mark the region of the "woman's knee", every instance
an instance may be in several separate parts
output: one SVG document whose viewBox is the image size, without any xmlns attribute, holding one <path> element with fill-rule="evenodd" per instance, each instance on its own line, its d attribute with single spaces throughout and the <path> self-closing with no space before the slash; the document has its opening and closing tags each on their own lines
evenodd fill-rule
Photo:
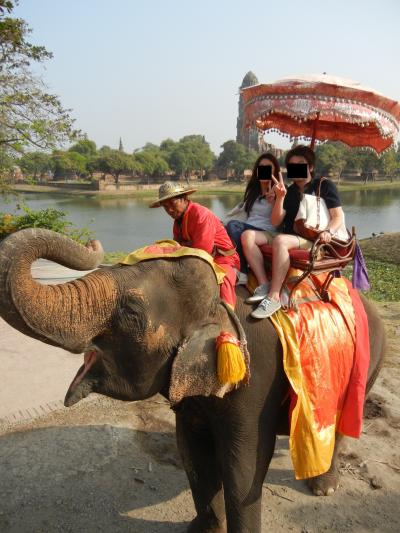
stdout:
<svg viewBox="0 0 400 533">
<path fill-rule="evenodd" d="M 242 246 L 244 249 L 248 249 L 253 243 L 254 245 L 254 230 L 246 230 L 242 232 L 241 237 L 241 242 Z"/>
</svg>

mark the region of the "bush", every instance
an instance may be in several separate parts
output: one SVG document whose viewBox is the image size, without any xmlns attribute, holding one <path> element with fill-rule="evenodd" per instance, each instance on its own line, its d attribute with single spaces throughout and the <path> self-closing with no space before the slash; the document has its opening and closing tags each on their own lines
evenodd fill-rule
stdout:
<svg viewBox="0 0 400 533">
<path fill-rule="evenodd" d="M 52 208 L 48 208 L 39 211 L 35 211 L 24 205 L 19 208 L 24 212 L 20 215 L 5 214 L 0 212 L 0 240 L 5 238 L 10 234 L 16 231 L 27 228 L 43 228 L 55 231 L 67 236 L 74 240 L 83 244 L 93 237 L 92 232 L 87 228 L 78 229 L 72 222 L 64 219 L 67 213 Z"/>
</svg>

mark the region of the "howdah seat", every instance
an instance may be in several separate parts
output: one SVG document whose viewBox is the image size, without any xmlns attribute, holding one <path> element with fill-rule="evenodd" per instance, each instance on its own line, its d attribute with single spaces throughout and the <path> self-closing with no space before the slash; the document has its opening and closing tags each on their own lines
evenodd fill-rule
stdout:
<svg viewBox="0 0 400 533">
<path fill-rule="evenodd" d="M 331 243 L 322 243 L 318 238 L 313 244 L 312 248 L 308 250 L 293 249 L 289 251 L 290 261 L 290 267 L 302 272 L 298 275 L 288 287 L 287 283 L 289 276 L 293 274 L 290 268 L 282 287 L 286 287 L 289 293 L 289 299 L 288 308 L 293 307 L 293 294 L 298 285 L 305 279 L 309 279 L 317 295 L 324 301 L 329 301 L 329 286 L 333 279 L 349 263 L 354 259 L 356 243 L 355 229 L 353 226 L 348 242 L 343 242 L 332 239 Z M 265 265 L 267 270 L 271 270 L 272 260 L 272 245 L 262 245 L 260 249 L 265 259 Z M 328 273 L 322 282 L 314 275 Z"/>
</svg>

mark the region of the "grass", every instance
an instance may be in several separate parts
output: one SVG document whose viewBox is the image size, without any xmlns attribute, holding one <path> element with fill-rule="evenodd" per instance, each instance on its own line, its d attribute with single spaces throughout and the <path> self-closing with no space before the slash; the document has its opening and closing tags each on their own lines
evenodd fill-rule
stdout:
<svg viewBox="0 0 400 533">
<path fill-rule="evenodd" d="M 103 262 L 104 264 L 108 264 L 110 265 L 115 264 L 121 261 L 127 256 L 129 252 L 117 251 L 113 252 L 109 252 L 105 253 L 105 256 Z"/>
<path fill-rule="evenodd" d="M 371 289 L 366 295 L 369 298 L 376 301 L 385 301 L 396 302 L 400 301 L 400 233 L 389 233 L 373 238 L 362 239 L 360 243 L 367 266 L 370 281 Z"/>
<path fill-rule="evenodd" d="M 373 260 L 368 260 L 367 265 L 370 281 L 371 289 L 367 295 L 368 298 L 378 301 L 400 301 L 400 265 L 389 262 L 385 262 Z"/>
<path fill-rule="evenodd" d="M 386 302 L 400 302 L 400 266 L 390 262 L 385 262 L 377 260 L 366 260 L 369 279 L 371 289 L 368 291 L 362 291 L 367 298 L 375 301 Z M 352 266 L 348 266 L 344 271 L 344 275 L 349 279 L 351 279 L 352 273 Z"/>
<path fill-rule="evenodd" d="M 374 182 L 368 182 L 365 185 L 362 181 L 350 182 L 340 182 L 339 184 L 335 181 L 336 185 L 337 185 L 340 192 L 347 191 L 370 190 L 380 190 L 385 189 L 400 188 L 400 180 L 398 178 L 392 182 L 389 180 L 382 180 Z"/>
</svg>

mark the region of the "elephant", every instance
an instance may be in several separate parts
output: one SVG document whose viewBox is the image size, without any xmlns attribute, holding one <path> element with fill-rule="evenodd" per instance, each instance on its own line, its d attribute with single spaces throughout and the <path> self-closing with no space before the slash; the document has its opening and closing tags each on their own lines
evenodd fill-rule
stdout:
<svg viewBox="0 0 400 533">
<path fill-rule="evenodd" d="M 249 317 L 244 300 L 248 295 L 245 287 L 238 287 L 236 313 L 245 332 L 250 358 L 251 377 L 247 385 L 237 387 L 221 385 L 216 376 L 215 339 L 222 329 L 239 336 L 238 325 L 229 309 L 221 302 L 215 274 L 209 263 L 200 258 L 191 256 L 173 259 L 151 259 L 132 265 L 102 266 L 79 279 L 58 285 L 41 285 L 31 277 L 31 263 L 39 258 L 45 258 L 71 268 L 83 270 L 94 269 L 102 259 L 102 250 L 96 247 L 89 249 L 60 234 L 48 230 L 31 228 L 19 231 L 7 237 L 0 246 L 0 314 L 10 325 L 27 335 L 74 353 L 84 353 L 84 362 L 66 393 L 65 406 L 71 406 L 94 392 L 121 400 L 132 401 L 142 400 L 159 393 L 170 401 L 175 412 L 177 444 L 193 497 L 196 515 L 188 528 L 188 532 L 258 533 L 261 527 L 261 502 L 262 486 L 274 451 L 276 435 L 288 432 L 288 382 L 283 369 L 282 346 L 270 320 L 257 321 Z M 373 305 L 363 298 L 369 323 L 371 354 L 368 382 L 368 391 L 378 375 L 385 348 L 385 337 L 383 325 Z M 308 481 L 315 494 L 326 495 L 336 490 L 338 483 L 337 457 L 340 445 L 338 437 L 330 471 Z"/>
</svg>

